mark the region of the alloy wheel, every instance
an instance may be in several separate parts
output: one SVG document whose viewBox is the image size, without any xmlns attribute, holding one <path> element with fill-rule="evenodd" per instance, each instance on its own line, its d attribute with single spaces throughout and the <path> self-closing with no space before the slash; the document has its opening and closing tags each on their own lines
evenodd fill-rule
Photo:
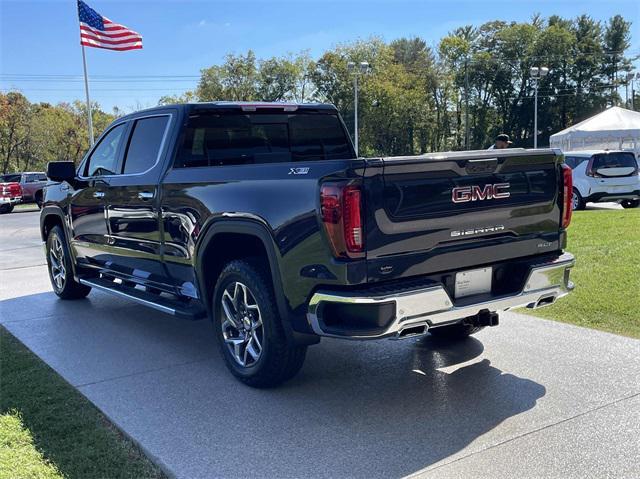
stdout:
<svg viewBox="0 0 640 479">
<path fill-rule="evenodd" d="M 61 291 L 64 287 L 66 276 L 66 269 L 64 263 L 64 251 L 60 239 L 55 234 L 52 239 L 49 253 L 50 263 L 50 271 L 52 279 L 56 287 Z"/>
<path fill-rule="evenodd" d="M 577 193 L 574 191 L 572 194 L 572 208 L 573 210 L 577 210 L 579 206 L 580 202 L 580 200 Z"/>
<path fill-rule="evenodd" d="M 239 282 L 232 282 L 225 289 L 222 295 L 221 304 L 223 313 L 222 330 L 224 342 L 235 361 L 242 367 L 249 367 L 256 363 L 262 355 L 263 347 L 264 331 L 262 319 L 259 307 L 253 295 L 247 286 Z"/>
</svg>

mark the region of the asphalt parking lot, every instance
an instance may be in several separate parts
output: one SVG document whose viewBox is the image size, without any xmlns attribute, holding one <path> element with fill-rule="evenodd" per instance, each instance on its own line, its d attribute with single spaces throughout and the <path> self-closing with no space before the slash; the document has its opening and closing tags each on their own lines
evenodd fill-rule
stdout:
<svg viewBox="0 0 640 479">
<path fill-rule="evenodd" d="M 640 477 L 640 341 L 513 313 L 502 315 L 500 327 L 488 329 L 455 347 L 427 338 L 402 341 L 350 342 L 327 340 L 310 349 L 302 374 L 279 389 L 264 391 L 249 389 L 233 379 L 221 363 L 208 322 L 186 322 L 95 291 L 84 301 L 59 302 L 50 289 L 38 227 L 38 211 L 23 211 L 0 216 L 0 320 L 4 326 L 93 402 L 170 474 L 183 478 L 216 477 L 401 477 L 415 474 L 424 477 Z"/>
</svg>

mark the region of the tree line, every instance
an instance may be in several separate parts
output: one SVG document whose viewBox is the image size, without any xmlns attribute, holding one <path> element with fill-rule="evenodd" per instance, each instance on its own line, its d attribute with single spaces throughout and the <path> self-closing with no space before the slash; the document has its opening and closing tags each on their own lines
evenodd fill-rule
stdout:
<svg viewBox="0 0 640 479">
<path fill-rule="evenodd" d="M 86 109 L 86 105 L 79 101 L 54 105 L 47 103 L 32 103 L 20 92 L 10 92 L 6 94 L 0 92 L 0 159 L 2 172 L 44 171 L 49 161 L 79 161 L 89 147 Z M 115 119 L 117 115 L 104 113 L 96 102 L 93 106 L 92 116 L 95 132 L 100 133 Z"/>
<path fill-rule="evenodd" d="M 631 37 L 630 23 L 619 14 L 602 23 L 585 14 L 571 19 L 554 16 L 546 18 L 537 15 L 527 22 L 491 21 L 478 26 L 467 25 L 450 32 L 432 49 L 421 37 L 402 38 L 387 42 L 377 37 L 338 45 L 314 60 L 307 52 L 259 60 L 253 51 L 227 55 L 223 63 L 202 69 L 198 87 L 181 95 L 161 97 L 160 104 L 195 101 L 265 101 L 330 102 L 337 106 L 352 134 L 354 114 L 354 72 L 349 69 L 349 63 L 369 62 L 370 72 L 359 75 L 359 133 L 360 153 L 364 155 L 409 155 L 434 151 L 487 148 L 498 133 L 508 133 L 516 146 L 529 147 L 533 145 L 533 85 L 530 75 L 530 67 L 548 67 L 550 71 L 539 83 L 538 123 L 539 145 L 546 145 L 551 134 L 614 105 L 630 106 L 631 102 L 619 95 L 635 59 L 628 54 Z M 30 104 L 19 92 L 0 96 L 0 150 L 4 170 L 40 167 L 51 159 L 79 159 L 87 147 L 85 111 L 81 103 L 56 105 Z M 94 124 L 99 132 L 114 116 L 101 111 L 95 106 Z M 634 107 L 640 110 L 640 98 L 636 93 Z"/>
</svg>

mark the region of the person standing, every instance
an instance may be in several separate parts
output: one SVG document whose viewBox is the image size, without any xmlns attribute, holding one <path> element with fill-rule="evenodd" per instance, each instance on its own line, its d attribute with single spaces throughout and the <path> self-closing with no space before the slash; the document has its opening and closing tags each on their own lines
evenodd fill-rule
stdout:
<svg viewBox="0 0 640 479">
<path fill-rule="evenodd" d="M 512 143 L 510 140 L 509 136 L 503 133 L 496 136 L 494 144 L 489 147 L 490 150 L 495 149 L 505 149 L 509 147 Z"/>
</svg>

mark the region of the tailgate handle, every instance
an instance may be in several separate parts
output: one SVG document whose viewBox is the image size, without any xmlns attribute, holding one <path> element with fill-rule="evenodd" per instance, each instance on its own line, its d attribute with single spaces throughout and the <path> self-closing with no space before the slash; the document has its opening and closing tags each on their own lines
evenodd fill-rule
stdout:
<svg viewBox="0 0 640 479">
<path fill-rule="evenodd" d="M 498 164 L 498 158 L 491 158 L 489 159 L 469 160 L 465 166 L 465 170 L 470 174 L 477 173 L 489 173 L 495 171 Z"/>
</svg>

